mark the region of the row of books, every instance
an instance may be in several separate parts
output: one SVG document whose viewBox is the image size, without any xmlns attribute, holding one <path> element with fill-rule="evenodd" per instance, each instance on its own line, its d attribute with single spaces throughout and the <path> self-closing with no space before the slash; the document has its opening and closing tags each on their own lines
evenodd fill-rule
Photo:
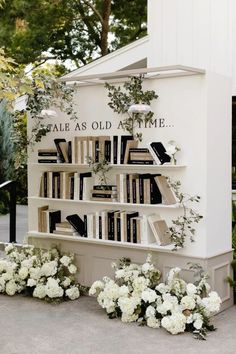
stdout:
<svg viewBox="0 0 236 354">
<path fill-rule="evenodd" d="M 76 172 L 54 171 L 47 171 L 42 174 L 40 181 L 40 187 L 39 196 L 46 198 L 68 199 L 81 200 L 89 200 L 93 186 L 93 180 L 91 172 L 80 173 Z"/>
<path fill-rule="evenodd" d="M 66 217 L 66 221 L 61 222 L 61 211 L 51 209 L 47 206 L 38 208 L 38 231 L 67 236 L 79 236 L 91 239 L 96 239 L 123 242 L 148 244 L 148 224 L 152 232 L 158 245 L 164 246 L 171 243 L 171 236 L 170 231 L 164 219 L 161 218 L 159 214 L 144 215 L 140 216 L 139 212 L 133 211 L 111 210 L 103 210 L 88 214 L 83 216 L 83 219 L 77 214 L 70 215 Z"/>
<path fill-rule="evenodd" d="M 133 139 L 132 135 L 124 135 L 120 136 L 115 135 L 115 136 L 75 136 L 72 141 L 67 141 L 64 139 L 54 139 L 55 149 L 38 149 L 38 163 L 63 163 L 84 164 L 88 164 L 89 159 L 96 163 L 104 159 L 111 164 L 130 164 L 151 165 L 155 163 L 162 164 L 170 161 L 170 157 L 166 153 L 166 151 L 162 143 L 158 142 L 151 142 L 148 147 L 138 147 L 138 141 Z"/>
<path fill-rule="evenodd" d="M 140 174 L 134 173 L 132 174 L 120 174 L 116 176 L 117 188 L 117 200 L 122 203 L 154 204 L 158 204 L 161 203 L 166 205 L 175 204 L 177 201 L 175 194 L 170 185 L 168 181 L 167 177 L 163 176 L 160 174 Z"/>
<path fill-rule="evenodd" d="M 135 173 L 129 174 L 116 174 L 116 185 L 94 185 L 94 180 L 91 172 L 80 173 L 76 172 L 70 172 L 46 171 L 41 175 L 39 196 L 46 198 L 68 199 L 77 200 L 88 200 L 125 203 L 144 204 L 157 204 L 161 203 L 167 205 L 174 204 L 177 202 L 176 197 L 166 177 L 159 174 L 139 174 Z"/>
</svg>

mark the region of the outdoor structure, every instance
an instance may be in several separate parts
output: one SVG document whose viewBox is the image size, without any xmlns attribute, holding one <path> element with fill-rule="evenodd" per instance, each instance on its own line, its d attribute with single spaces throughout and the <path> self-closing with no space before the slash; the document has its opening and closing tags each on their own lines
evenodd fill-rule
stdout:
<svg viewBox="0 0 236 354">
<path fill-rule="evenodd" d="M 49 121 L 51 131 L 29 156 L 29 243 L 46 247 L 57 244 L 65 250 L 75 252 L 80 270 L 80 282 L 88 285 L 105 275 L 111 274 L 110 263 L 122 257 L 130 257 L 133 261 L 142 263 L 149 251 L 153 253 L 164 276 L 171 267 L 180 266 L 186 279 L 192 279 L 193 273 L 189 270 L 188 262 L 199 263 L 209 274 L 211 284 L 221 297 L 223 302 L 222 310 L 233 303 L 232 292 L 225 278 L 231 274 L 230 263 L 232 259 L 231 234 L 231 111 L 232 83 L 231 78 L 234 74 L 229 52 L 233 49 L 230 36 L 232 23 L 228 19 L 233 5 L 231 1 L 214 1 L 214 7 L 211 0 L 175 0 L 149 0 L 148 36 L 67 75 L 62 79 L 68 82 L 79 82 L 79 88 L 75 100 L 79 118 L 77 123 L 69 122 L 64 114 L 58 112 L 58 118 Z M 202 198 L 197 210 L 204 217 L 196 229 L 195 243 L 187 242 L 185 249 L 173 252 L 171 246 L 158 246 L 154 244 L 131 244 L 105 240 L 70 237 L 38 232 L 38 208 L 45 205 L 61 210 L 63 218 L 70 214 L 77 213 L 81 215 L 106 209 L 114 209 L 113 203 L 86 201 L 78 201 L 39 197 L 40 177 L 44 171 L 66 171 L 89 170 L 88 166 L 78 166 L 74 164 L 37 164 L 37 149 L 45 147 L 52 148 L 54 138 L 63 138 L 72 141 L 74 136 L 117 135 L 124 133 L 118 126 L 122 117 L 114 113 L 108 106 L 107 91 L 103 85 L 107 81 L 120 85 L 130 77 L 140 73 L 145 74 L 144 89 L 154 89 L 159 97 L 152 105 L 155 121 L 154 125 L 142 126 L 143 140 L 140 146 L 145 147 L 152 141 L 161 141 L 164 145 L 170 140 L 176 140 L 181 147 L 177 166 L 113 166 L 110 177 L 114 182 L 116 173 L 129 173 L 135 170 L 136 173 L 159 173 L 181 181 L 182 192 L 192 195 L 198 194 Z M 139 211 L 141 215 L 157 212 L 170 224 L 172 219 L 181 214 L 181 210 L 178 206 L 148 205 L 117 203 L 114 208 Z M 152 231 L 148 230 L 149 237 Z"/>
</svg>

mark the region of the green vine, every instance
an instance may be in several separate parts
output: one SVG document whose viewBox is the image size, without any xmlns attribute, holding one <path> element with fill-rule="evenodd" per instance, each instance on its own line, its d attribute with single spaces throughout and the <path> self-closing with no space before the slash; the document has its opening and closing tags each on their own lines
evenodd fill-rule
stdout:
<svg viewBox="0 0 236 354">
<path fill-rule="evenodd" d="M 91 168 L 93 173 L 98 176 L 100 186 L 101 185 L 105 189 L 108 184 L 109 178 L 107 175 L 112 168 L 110 165 L 110 164 L 104 157 L 100 155 L 99 161 L 97 162 L 94 161 L 96 160 L 89 156 L 87 158 L 88 163 Z"/>
<path fill-rule="evenodd" d="M 133 104 L 140 103 L 150 105 L 152 100 L 157 99 L 158 95 L 152 90 L 143 91 L 142 85 L 143 83 L 143 77 L 141 76 L 131 77 L 129 81 L 125 82 L 122 88 L 119 86 L 117 87 L 113 85 L 106 83 L 105 86 L 108 90 L 108 97 L 111 99 L 108 105 L 115 113 L 126 115 L 122 122 L 123 129 L 133 136 L 135 140 L 136 139 L 140 141 L 142 140 L 142 133 L 135 132 L 136 128 L 141 126 L 142 123 L 152 122 L 152 120 L 154 113 L 150 111 L 148 114 L 138 113 L 129 113 L 128 111 L 129 107 Z"/>
<path fill-rule="evenodd" d="M 171 237 L 174 244 L 174 249 L 172 250 L 177 250 L 179 247 L 183 249 L 186 239 L 189 238 L 191 242 L 194 242 L 195 230 L 194 225 L 200 222 L 203 216 L 198 213 L 193 209 L 189 205 L 189 203 L 199 203 L 200 199 L 200 196 L 190 196 L 180 191 L 181 183 L 180 181 L 172 181 L 169 179 L 168 181 L 175 194 L 179 204 L 182 206 L 183 214 L 172 221 L 172 226 L 170 227 Z"/>
<path fill-rule="evenodd" d="M 46 117 L 42 116 L 42 110 L 47 110 L 50 108 L 55 107 L 69 116 L 72 121 L 77 119 L 76 113 L 74 109 L 73 97 L 74 93 L 74 86 L 67 86 L 64 82 L 60 82 L 55 78 L 44 75 L 40 75 L 32 79 L 32 93 L 28 94 L 27 104 L 26 111 L 29 112 L 30 118 L 34 120 L 34 125 L 32 129 L 32 134 L 28 142 L 28 143 L 32 145 L 37 142 L 40 142 L 43 136 L 45 136 L 49 131 L 48 125 L 44 123 Z"/>
</svg>

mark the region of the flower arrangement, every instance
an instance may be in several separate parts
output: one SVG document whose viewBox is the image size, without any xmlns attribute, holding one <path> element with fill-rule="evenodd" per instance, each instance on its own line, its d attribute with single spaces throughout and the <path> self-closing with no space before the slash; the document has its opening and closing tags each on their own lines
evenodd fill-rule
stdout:
<svg viewBox="0 0 236 354">
<path fill-rule="evenodd" d="M 122 259 L 118 265 L 114 264 L 115 272 L 115 280 L 105 277 L 100 281 L 95 281 L 89 291 L 90 296 L 95 295 L 100 306 L 105 309 L 110 318 L 120 317 L 122 322 L 137 322 L 142 325 L 146 325 L 152 328 L 157 328 L 162 327 L 172 334 L 176 334 L 187 331 L 193 332 L 196 337 L 200 339 L 205 339 L 206 333 L 215 329 L 210 323 L 210 317 L 220 310 L 221 299 L 216 292 L 210 290 L 206 275 L 200 272 L 200 276 L 196 283 L 186 283 L 180 276 L 181 268 L 174 268 L 170 270 L 166 282 L 160 282 L 161 273 L 152 262 L 150 254 L 148 256 L 146 262 L 142 265 L 131 263 L 129 259 Z"/>
<path fill-rule="evenodd" d="M 18 293 L 23 293 L 37 298 L 52 301 L 52 300 L 67 299 L 74 300 L 79 298 L 82 288 L 75 280 L 75 275 L 77 271 L 77 267 L 73 264 L 74 258 L 73 254 L 66 255 L 61 254 L 56 248 L 51 249 L 47 251 L 30 246 L 17 247 L 15 244 L 10 244 L 5 247 L 6 257 L 0 260 L 0 293 L 3 293 L 12 296 Z"/>
<path fill-rule="evenodd" d="M 181 150 L 177 143 L 175 141 L 171 140 L 172 141 L 169 141 L 166 147 L 166 151 L 167 155 L 169 155 L 171 158 L 171 162 L 174 166 L 175 164 L 176 166 L 177 160 L 175 156 L 177 152 Z"/>
</svg>

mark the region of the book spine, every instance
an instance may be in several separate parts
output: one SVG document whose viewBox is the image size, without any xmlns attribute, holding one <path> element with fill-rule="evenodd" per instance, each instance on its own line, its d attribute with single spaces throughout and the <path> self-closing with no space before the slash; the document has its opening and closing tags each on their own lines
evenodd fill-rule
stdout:
<svg viewBox="0 0 236 354">
<path fill-rule="evenodd" d="M 72 143 L 70 140 L 68 143 L 68 163 L 72 163 Z"/>
<path fill-rule="evenodd" d="M 38 156 L 47 157 L 57 157 L 57 152 L 53 152 L 47 151 L 49 152 L 44 151 L 46 152 L 38 152 Z"/>
<path fill-rule="evenodd" d="M 126 177 L 126 189 L 127 195 L 126 193 L 127 197 L 127 203 L 131 203 L 130 194 L 130 187 L 129 178 L 129 174 L 127 174 Z"/>
<path fill-rule="evenodd" d="M 117 241 L 121 241 L 121 221 L 119 216 L 116 220 L 117 222 Z"/>
<path fill-rule="evenodd" d="M 54 163 L 58 163 L 57 159 L 38 159 L 38 163 L 50 163 L 50 164 Z"/>
<path fill-rule="evenodd" d="M 134 218 L 132 221 L 132 227 L 133 225 L 132 233 L 133 239 L 133 243 L 137 243 L 137 219 Z"/>
<path fill-rule="evenodd" d="M 99 162 L 99 140 L 96 140 L 95 143 L 95 161 L 96 163 Z"/>
<path fill-rule="evenodd" d="M 129 160 L 129 164 L 144 165 L 153 165 L 154 163 L 154 161 L 152 160 Z"/>
<path fill-rule="evenodd" d="M 137 203 L 136 192 L 136 180 L 134 177 L 132 180 L 132 187 L 131 185 L 132 189 L 133 201 L 133 203 Z"/>
<path fill-rule="evenodd" d="M 113 163 L 116 164 L 117 164 L 118 156 L 118 136 L 113 136 Z"/>
<path fill-rule="evenodd" d="M 70 199 L 72 199 L 73 201 L 74 197 L 74 177 L 71 177 L 70 180 Z"/>
<path fill-rule="evenodd" d="M 44 172 L 43 175 L 43 195 L 44 197 L 48 197 L 47 189 L 48 187 L 47 183 L 48 185 L 47 178 L 47 172 Z"/>
<path fill-rule="evenodd" d="M 87 215 L 84 215 L 84 237 L 88 238 L 86 237 L 88 237 L 87 230 Z"/>
<path fill-rule="evenodd" d="M 99 198 L 111 198 L 116 199 L 116 194 L 108 194 L 96 193 L 92 193 L 92 197 Z"/>
<path fill-rule="evenodd" d="M 102 218 L 100 214 L 99 217 L 99 239 L 102 239 Z"/>
</svg>

